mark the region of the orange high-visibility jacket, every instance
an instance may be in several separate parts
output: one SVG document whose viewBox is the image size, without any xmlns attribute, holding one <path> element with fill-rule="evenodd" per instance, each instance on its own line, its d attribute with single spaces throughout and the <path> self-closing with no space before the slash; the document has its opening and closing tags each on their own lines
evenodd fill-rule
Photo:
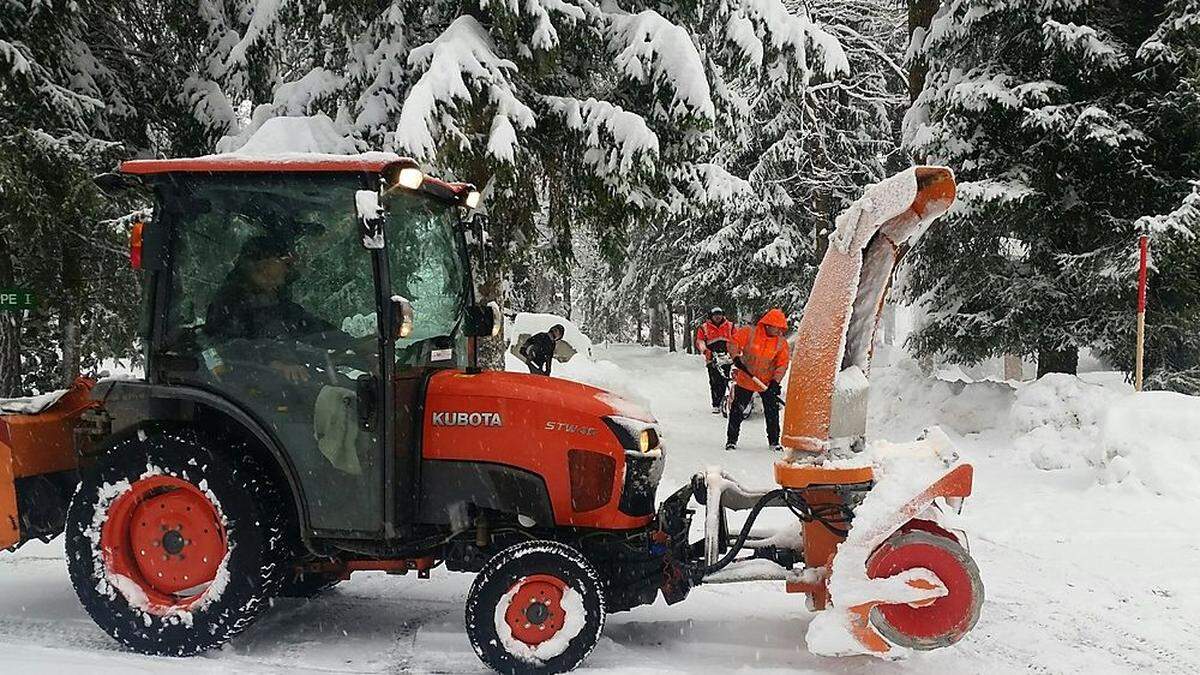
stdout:
<svg viewBox="0 0 1200 675">
<path fill-rule="evenodd" d="M 736 331 L 730 346 L 731 356 L 738 357 L 750 371 L 749 375 L 737 369 L 734 376 L 739 387 L 760 393 L 764 389 L 753 382 L 752 375 L 768 385 L 772 381 L 781 382 L 786 373 L 790 359 L 789 345 L 783 336 L 771 337 L 766 334 L 765 327 L 769 325 L 787 328 L 786 318 L 780 310 L 772 309 L 763 316 L 755 326 L 742 328 Z"/>
<path fill-rule="evenodd" d="M 709 343 L 720 340 L 725 340 L 728 348 L 728 344 L 732 342 L 734 336 L 735 328 L 732 322 L 727 319 L 719 326 L 715 325 L 711 320 L 707 320 L 697 329 L 695 339 L 696 346 L 699 351 L 707 357 L 710 350 Z"/>
</svg>

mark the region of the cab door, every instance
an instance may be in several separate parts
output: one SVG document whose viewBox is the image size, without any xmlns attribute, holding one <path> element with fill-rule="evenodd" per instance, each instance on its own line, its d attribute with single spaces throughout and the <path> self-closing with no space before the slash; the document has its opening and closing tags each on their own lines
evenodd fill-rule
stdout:
<svg viewBox="0 0 1200 675">
<path fill-rule="evenodd" d="M 173 262 L 166 324 L 161 347 L 166 380 L 205 388 L 246 411 L 277 441 L 298 484 L 310 533 L 318 537 L 378 538 L 385 532 L 385 456 L 380 424 L 363 423 L 363 382 L 381 381 L 381 300 L 380 268 L 384 254 L 362 248 L 352 204 L 359 178 L 354 174 L 216 174 L 178 179 L 164 194 L 163 210 L 174 226 Z"/>
<path fill-rule="evenodd" d="M 426 382 L 437 370 L 463 368 L 468 364 L 468 342 L 462 332 L 462 318 L 470 293 L 466 260 L 466 250 L 456 205 L 416 191 L 398 188 L 385 192 L 381 205 L 385 208 L 385 258 L 382 262 L 388 283 L 387 309 L 389 325 L 400 325 L 393 315 L 405 300 L 412 308 L 411 332 L 394 336 L 384 349 L 384 359 L 390 371 L 387 410 L 393 414 L 388 430 L 395 489 L 394 499 L 385 500 L 388 513 L 393 513 L 399 529 L 412 521 L 420 498 L 420 449 Z"/>
</svg>

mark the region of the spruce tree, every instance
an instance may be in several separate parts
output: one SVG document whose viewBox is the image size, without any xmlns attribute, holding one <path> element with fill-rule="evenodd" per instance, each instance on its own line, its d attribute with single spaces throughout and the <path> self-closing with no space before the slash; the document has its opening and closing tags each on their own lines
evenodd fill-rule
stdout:
<svg viewBox="0 0 1200 675">
<path fill-rule="evenodd" d="M 915 252 L 906 293 L 930 309 L 929 322 L 910 338 L 920 354 L 944 354 L 950 361 L 971 362 L 1006 353 L 1038 356 L 1038 372 L 1075 372 L 1080 347 L 1110 345 L 1117 317 L 1131 317 L 1129 263 L 1139 217 L 1171 212 L 1190 189 L 1187 178 L 1194 175 L 1194 138 L 1180 118 L 1179 66 L 1157 63 L 1155 43 L 1169 11 L 1191 2 L 1118 3 L 1084 0 L 1068 3 L 1044 3 L 1021 0 L 954 0 L 945 4 L 915 51 L 930 65 L 924 87 L 906 120 L 907 147 L 920 160 L 951 165 L 960 179 L 958 203 Z"/>
</svg>

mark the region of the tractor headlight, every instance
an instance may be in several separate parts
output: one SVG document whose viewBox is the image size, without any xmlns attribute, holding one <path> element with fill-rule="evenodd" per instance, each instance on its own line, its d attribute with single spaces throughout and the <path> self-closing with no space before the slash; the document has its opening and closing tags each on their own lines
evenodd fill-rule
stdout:
<svg viewBox="0 0 1200 675">
<path fill-rule="evenodd" d="M 610 416 L 603 418 L 607 426 L 612 430 L 618 441 L 628 454 L 652 455 L 661 453 L 662 445 L 661 439 L 653 423 L 649 423 L 641 420 L 617 416 Z"/>
<path fill-rule="evenodd" d="M 641 430 L 639 437 L 639 450 L 643 453 L 647 453 L 659 447 L 659 441 L 657 431 L 651 428 Z"/>
<path fill-rule="evenodd" d="M 422 185 L 424 178 L 424 174 L 420 169 L 413 167 L 407 167 L 400 170 L 397 177 L 397 183 L 402 186 L 409 189 L 416 190 Z"/>
<path fill-rule="evenodd" d="M 465 206 L 470 209 L 477 209 L 481 201 L 481 193 L 476 190 L 472 190 L 465 196 Z"/>
</svg>

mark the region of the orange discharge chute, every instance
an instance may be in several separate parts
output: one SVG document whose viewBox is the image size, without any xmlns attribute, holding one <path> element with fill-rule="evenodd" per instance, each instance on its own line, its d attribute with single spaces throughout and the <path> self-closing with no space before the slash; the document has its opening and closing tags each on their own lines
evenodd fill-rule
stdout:
<svg viewBox="0 0 1200 675">
<path fill-rule="evenodd" d="M 788 383 L 781 442 L 789 450 L 788 457 L 799 457 L 841 446 L 856 447 L 865 435 L 867 383 L 871 356 L 871 346 L 896 265 L 933 220 L 945 213 L 954 201 L 956 190 L 952 170 L 943 167 L 917 166 L 877 183 L 838 217 L 801 320 Z"/>
</svg>

